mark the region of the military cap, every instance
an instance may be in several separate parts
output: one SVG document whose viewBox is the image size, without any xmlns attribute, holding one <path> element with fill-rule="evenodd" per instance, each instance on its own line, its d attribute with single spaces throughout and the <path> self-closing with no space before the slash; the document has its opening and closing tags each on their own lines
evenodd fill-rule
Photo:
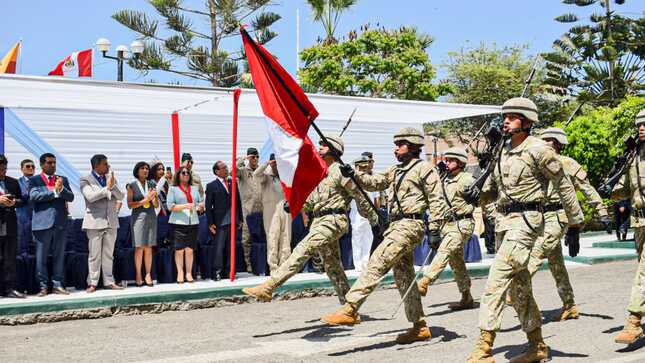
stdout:
<svg viewBox="0 0 645 363">
<path fill-rule="evenodd" d="M 523 115 L 527 119 L 533 122 L 538 122 L 538 111 L 537 107 L 534 102 L 527 98 L 519 97 L 508 99 L 502 106 L 502 114 L 514 113 Z"/>
<path fill-rule="evenodd" d="M 424 136 L 422 132 L 417 129 L 413 127 L 404 127 L 397 132 L 394 136 L 394 142 L 401 142 L 405 141 L 411 144 L 423 146 L 425 142 L 424 141 Z"/>
<path fill-rule="evenodd" d="M 373 153 L 368 151 L 366 151 L 362 153 L 361 156 L 363 156 L 367 157 L 369 161 L 373 160 Z"/>
<path fill-rule="evenodd" d="M 455 159 L 465 164 L 468 160 L 468 156 L 465 150 L 461 148 L 455 147 L 454 147 L 447 149 L 442 155 L 446 158 L 450 158 Z"/>
<path fill-rule="evenodd" d="M 193 161 L 192 155 L 189 153 L 183 153 L 181 157 L 181 162 L 183 162 L 187 160 L 192 161 Z"/>
<path fill-rule="evenodd" d="M 257 149 L 253 147 L 251 147 L 247 149 L 247 156 L 252 155 L 259 156 L 259 153 Z"/>
<path fill-rule="evenodd" d="M 636 126 L 640 125 L 641 123 L 645 123 L 645 109 L 642 109 L 637 115 L 635 121 Z"/>
<path fill-rule="evenodd" d="M 540 138 L 544 140 L 547 139 L 554 139 L 559 143 L 562 145 L 567 145 L 568 143 L 567 136 L 564 130 L 560 128 L 555 127 L 551 127 L 544 130 L 540 133 Z"/>
<path fill-rule="evenodd" d="M 327 145 L 332 147 L 338 151 L 341 156 L 344 152 L 344 143 L 342 139 L 338 136 L 329 136 L 325 135 L 325 139 L 327 140 L 330 145 Z M 320 143 L 321 145 L 325 142 L 321 139 Z"/>
<path fill-rule="evenodd" d="M 364 155 L 361 155 L 361 156 L 355 159 L 354 159 L 353 163 L 356 165 L 367 165 L 371 160 L 370 158 Z"/>
</svg>

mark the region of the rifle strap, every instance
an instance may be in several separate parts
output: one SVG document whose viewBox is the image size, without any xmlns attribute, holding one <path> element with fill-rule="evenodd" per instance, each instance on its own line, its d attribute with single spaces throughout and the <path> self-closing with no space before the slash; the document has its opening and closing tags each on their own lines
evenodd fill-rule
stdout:
<svg viewBox="0 0 645 363">
<path fill-rule="evenodd" d="M 398 197 L 398 191 L 404 179 L 406 174 L 411 170 L 418 164 L 422 161 L 421 160 L 417 160 L 416 162 L 407 169 L 401 172 L 400 178 L 397 181 L 394 188 L 393 193 L 393 197 L 395 200 L 399 209 L 399 212 L 402 216 L 403 212 L 402 207 L 400 201 Z M 396 178 L 396 172 L 395 174 L 395 180 Z"/>
</svg>

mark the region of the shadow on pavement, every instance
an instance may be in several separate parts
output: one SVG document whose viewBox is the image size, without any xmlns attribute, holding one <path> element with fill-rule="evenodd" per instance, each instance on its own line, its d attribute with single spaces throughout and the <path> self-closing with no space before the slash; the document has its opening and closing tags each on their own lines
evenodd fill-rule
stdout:
<svg viewBox="0 0 645 363">
<path fill-rule="evenodd" d="M 634 343 L 635 344 L 627 345 L 626 347 L 616 350 L 616 352 L 623 353 L 633 352 L 642 348 L 645 346 L 645 338 L 641 338 Z M 622 326 L 621 329 L 622 331 Z"/>
<path fill-rule="evenodd" d="M 457 313 L 461 311 L 463 311 L 477 309 L 481 306 L 480 305 L 478 302 L 476 302 L 473 308 L 467 309 L 458 310 L 454 310 L 448 309 L 436 312 L 430 313 L 425 315 L 426 317 L 433 316 L 439 316 L 446 315 L 452 313 Z"/>
<path fill-rule="evenodd" d="M 463 339 L 467 338 L 467 336 L 462 334 L 459 334 L 453 331 L 448 330 L 442 327 L 438 327 L 432 326 L 434 327 L 430 327 L 433 339 L 431 340 L 434 340 L 439 337 L 442 337 L 441 341 L 444 342 L 449 342 L 456 339 Z"/>
<path fill-rule="evenodd" d="M 623 325 L 619 325 L 621 326 L 618 326 L 602 331 L 602 333 L 607 334 L 612 334 L 621 331 L 623 329 Z"/>
<path fill-rule="evenodd" d="M 255 338 L 263 338 L 278 335 L 296 333 L 308 331 L 331 327 L 327 324 L 323 323 L 317 325 L 297 328 L 289 329 L 277 332 L 262 334 L 253 335 L 252 337 Z"/>
<path fill-rule="evenodd" d="M 360 352 L 370 351 L 378 349 L 383 349 L 395 346 L 397 343 L 393 341 L 382 342 L 365 346 L 353 348 L 348 350 L 332 353 L 328 354 L 328 356 L 336 357 L 337 356 L 343 356 L 355 353 Z"/>
<path fill-rule="evenodd" d="M 493 350 L 493 354 L 496 354 L 504 352 L 504 356 L 506 359 L 510 359 L 525 352 L 528 346 L 527 344 L 521 344 L 519 345 L 509 345 L 496 348 Z M 556 357 L 563 358 L 585 358 L 590 357 L 586 354 L 572 353 L 563 352 L 550 347 L 550 357 L 552 358 Z"/>
</svg>

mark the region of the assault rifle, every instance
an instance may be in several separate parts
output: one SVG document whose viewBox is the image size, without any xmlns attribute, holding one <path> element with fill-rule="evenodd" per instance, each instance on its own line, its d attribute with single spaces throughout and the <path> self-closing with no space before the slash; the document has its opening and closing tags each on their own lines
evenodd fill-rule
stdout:
<svg viewBox="0 0 645 363">
<path fill-rule="evenodd" d="M 482 172 L 477 178 L 464 192 L 464 200 L 471 204 L 476 204 L 478 201 L 480 193 L 487 179 L 493 171 L 496 161 L 499 157 L 503 146 L 508 137 L 503 135 L 501 129 L 495 126 L 490 126 L 485 136 L 487 141 L 487 150 L 479 156 L 479 165 L 482 171 Z"/>
<path fill-rule="evenodd" d="M 613 189 L 618 182 L 620 178 L 626 171 L 632 161 L 638 152 L 640 145 L 640 141 L 634 136 L 630 136 L 625 139 L 626 148 L 623 155 L 618 156 L 614 164 L 607 177 L 603 182 L 598 189 L 599 194 L 604 198 L 609 198 Z"/>
</svg>

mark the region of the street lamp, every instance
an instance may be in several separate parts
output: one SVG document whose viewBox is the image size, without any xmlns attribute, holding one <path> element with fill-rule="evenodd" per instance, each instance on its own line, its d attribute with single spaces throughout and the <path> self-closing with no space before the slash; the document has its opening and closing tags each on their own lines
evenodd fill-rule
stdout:
<svg viewBox="0 0 645 363">
<path fill-rule="evenodd" d="M 145 47 L 144 43 L 142 41 L 136 40 L 132 42 L 129 49 L 126 45 L 121 45 L 117 46 L 116 51 L 116 56 L 112 56 L 106 55 L 110 48 L 111 42 L 107 39 L 101 38 L 96 41 L 96 48 L 101 52 L 103 57 L 108 59 L 112 59 L 117 61 L 117 81 L 123 81 L 123 66 L 124 60 L 134 59 L 138 59 L 143 52 Z M 128 57 L 128 54 L 131 50 L 133 57 Z"/>
</svg>

